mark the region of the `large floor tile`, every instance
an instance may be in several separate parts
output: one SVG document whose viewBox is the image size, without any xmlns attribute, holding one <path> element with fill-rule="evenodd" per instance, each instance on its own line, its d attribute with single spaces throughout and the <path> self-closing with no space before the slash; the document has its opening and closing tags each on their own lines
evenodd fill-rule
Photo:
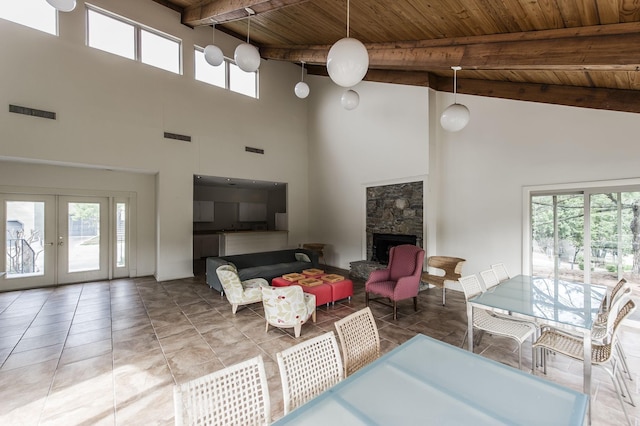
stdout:
<svg viewBox="0 0 640 426">
<path fill-rule="evenodd" d="M 263 357 L 269 385 L 273 420 L 280 418 L 283 412 L 282 389 L 275 354 L 296 344 L 326 332 L 335 332 L 334 322 L 365 306 L 363 283 L 355 280 L 353 300 L 317 308 L 317 323 L 306 322 L 298 339 L 293 336 L 293 329 L 266 328 L 260 303 L 242 307 L 234 316 L 227 300 L 208 287 L 202 276 L 160 284 L 150 277 L 71 285 L 47 289 L 0 293 L 0 425 L 54 425 L 97 424 L 120 425 L 143 424 L 173 425 L 173 386 L 259 355 Z M 398 320 L 393 320 L 391 308 L 375 303 L 371 307 L 379 329 L 382 355 L 420 332 L 456 346 L 462 346 L 467 324 L 465 302 L 460 292 L 448 291 L 446 306 L 442 306 L 440 290 L 428 290 L 419 293 L 417 313 L 410 301 L 400 305 Z M 593 368 L 593 426 L 623 425 L 624 417 L 608 376 L 602 369 Z M 547 376 L 538 370 L 536 376 L 582 391 L 582 364 L 555 354 L 549 358 Z M 630 382 L 632 395 L 640 402 L 640 322 L 631 322 L 620 330 L 634 381 Z M 518 359 L 517 345 L 508 339 L 484 335 L 474 350 L 483 356 L 517 368 Z M 627 405 L 633 424 L 639 424 L 640 408 Z M 531 364 L 530 343 L 523 345 L 523 366 Z"/>
</svg>

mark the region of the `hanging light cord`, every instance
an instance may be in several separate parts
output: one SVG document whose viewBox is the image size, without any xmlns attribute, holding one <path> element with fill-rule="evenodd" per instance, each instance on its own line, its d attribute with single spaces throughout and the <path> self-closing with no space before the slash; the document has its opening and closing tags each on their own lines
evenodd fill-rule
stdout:
<svg viewBox="0 0 640 426">
<path fill-rule="evenodd" d="M 302 66 L 301 71 L 301 81 L 304 81 L 304 68 L 305 62 L 303 61 L 301 61 Z"/>
<path fill-rule="evenodd" d="M 350 30 L 349 26 L 350 18 L 350 4 L 349 0 L 347 0 L 347 39 L 350 35 Z"/>
<path fill-rule="evenodd" d="M 247 43 L 249 43 L 250 26 L 251 19 L 251 15 L 249 15 L 248 18 L 248 22 L 247 39 Z"/>
<path fill-rule="evenodd" d="M 454 104 L 457 103 L 457 71 L 454 67 Z"/>
<path fill-rule="evenodd" d="M 453 66 L 451 67 L 454 72 L 454 104 L 458 103 L 457 102 L 456 100 L 457 98 L 457 71 L 463 69 L 459 66 Z"/>
</svg>

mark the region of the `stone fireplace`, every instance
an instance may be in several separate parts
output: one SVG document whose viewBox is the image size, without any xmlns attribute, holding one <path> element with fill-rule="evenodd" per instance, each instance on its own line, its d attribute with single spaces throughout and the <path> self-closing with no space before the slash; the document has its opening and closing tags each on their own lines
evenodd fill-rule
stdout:
<svg viewBox="0 0 640 426">
<path fill-rule="evenodd" d="M 390 249 L 395 246 L 405 244 L 410 244 L 415 245 L 417 238 L 415 235 L 407 235 L 389 234 L 373 233 L 372 244 L 372 256 L 369 260 L 383 264 L 388 264 L 389 254 Z"/>
<path fill-rule="evenodd" d="M 388 261 L 388 251 L 392 246 L 402 244 L 413 244 L 423 247 L 423 218 L 424 214 L 423 181 L 366 187 L 366 260 L 351 262 L 350 275 L 356 278 L 367 279 L 372 270 L 384 268 Z M 382 236 L 381 244 L 374 240 L 374 236 Z"/>
</svg>

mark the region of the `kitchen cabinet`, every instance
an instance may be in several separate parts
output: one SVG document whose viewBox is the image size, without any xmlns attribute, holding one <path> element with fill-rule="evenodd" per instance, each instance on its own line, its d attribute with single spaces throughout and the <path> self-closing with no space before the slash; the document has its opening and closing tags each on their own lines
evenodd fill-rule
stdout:
<svg viewBox="0 0 640 426">
<path fill-rule="evenodd" d="M 193 258 L 197 259 L 209 257 L 215 257 L 219 255 L 219 234 L 198 234 L 193 236 Z"/>
<path fill-rule="evenodd" d="M 214 201 L 194 201 L 193 208 L 193 222 L 214 222 Z"/>
</svg>

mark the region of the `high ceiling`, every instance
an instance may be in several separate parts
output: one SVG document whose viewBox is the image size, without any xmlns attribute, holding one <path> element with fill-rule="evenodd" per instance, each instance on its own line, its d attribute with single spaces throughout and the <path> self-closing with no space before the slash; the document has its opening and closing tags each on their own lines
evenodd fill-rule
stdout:
<svg viewBox="0 0 640 426">
<path fill-rule="evenodd" d="M 640 113 L 640 0 L 350 0 L 350 36 L 364 42 L 369 53 L 370 67 L 364 80 L 431 87 L 435 90 L 452 92 L 453 87 L 451 66 L 461 66 L 458 76 L 458 93 L 582 107 Z M 326 75 L 326 56 L 332 44 L 346 36 L 347 0 L 153 0 L 180 12 L 183 24 L 193 27 L 216 23 L 216 28 L 246 41 L 248 7 L 256 14 L 251 18 L 250 42 L 259 47 L 262 59 L 307 63 L 309 74 Z"/>
</svg>

